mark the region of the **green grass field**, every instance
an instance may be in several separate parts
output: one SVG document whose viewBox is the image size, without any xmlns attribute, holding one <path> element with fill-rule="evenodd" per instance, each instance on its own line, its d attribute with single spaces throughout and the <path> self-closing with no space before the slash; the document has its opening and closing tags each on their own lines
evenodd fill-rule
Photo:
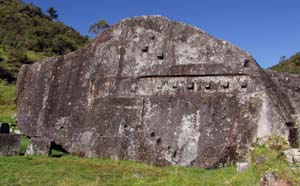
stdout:
<svg viewBox="0 0 300 186">
<path fill-rule="evenodd" d="M 266 145 L 257 145 L 249 155 L 249 159 L 252 163 L 249 169 L 241 173 L 236 173 L 236 166 L 232 166 L 224 168 L 207 170 L 198 168 L 187 168 L 174 166 L 168 167 L 158 167 L 145 164 L 127 161 L 117 161 L 106 159 L 88 159 L 80 158 L 68 155 L 58 158 L 43 156 L 0 157 L 0 186 L 10 185 L 31 186 L 74 186 L 123 185 L 134 185 L 143 186 L 147 185 L 168 186 L 196 185 L 203 186 L 259 186 L 259 179 L 267 172 L 274 172 L 282 179 L 291 181 L 296 185 L 300 185 L 300 167 L 296 165 L 290 165 L 286 163 L 282 155 L 282 150 L 284 146 L 278 144 L 278 139 L 273 140 Z M 21 152 L 24 152 L 28 141 L 26 138 L 22 138 Z M 261 155 L 264 159 L 261 163 L 255 163 L 255 159 Z"/>
<path fill-rule="evenodd" d="M 33 157 L 0 157 L 0 185 L 32 185 L 36 186 L 79 185 L 139 185 L 160 185 L 164 186 L 168 185 L 172 186 L 190 185 L 211 186 L 220 185 L 234 185 L 253 186 L 257 181 L 255 174 L 254 166 L 247 171 L 237 175 L 235 167 L 231 167 L 214 170 L 206 170 L 193 168 L 171 167 L 164 168 L 126 161 L 117 161 L 101 159 L 84 159 L 71 156 L 67 156 L 60 158 L 53 158 L 38 156 Z"/>
<path fill-rule="evenodd" d="M 7 122 L 13 125 L 16 123 L 15 117 L 16 107 L 15 102 L 14 104 L 15 85 L 13 84 L 9 84 L 4 81 L 1 81 L 0 79 L 0 122 Z"/>
</svg>

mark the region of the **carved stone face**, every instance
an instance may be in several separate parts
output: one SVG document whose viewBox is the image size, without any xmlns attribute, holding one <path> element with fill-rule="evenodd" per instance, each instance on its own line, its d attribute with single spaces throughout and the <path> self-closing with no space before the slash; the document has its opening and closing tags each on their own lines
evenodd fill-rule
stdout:
<svg viewBox="0 0 300 186">
<path fill-rule="evenodd" d="M 108 29 L 85 47 L 73 53 L 60 57 L 49 59 L 41 63 L 23 66 L 18 79 L 17 105 L 19 125 L 23 133 L 29 136 L 38 136 L 52 139 L 70 153 L 92 157 L 107 157 L 143 161 L 163 165 L 177 164 L 186 166 L 215 167 L 232 163 L 245 155 L 247 148 L 256 138 L 275 133 L 287 136 L 288 130 L 284 123 L 290 119 L 289 105 L 281 105 L 274 88 L 267 89 L 265 85 L 271 81 L 250 55 L 228 42 L 217 40 L 197 28 L 156 16 L 145 16 L 125 20 Z"/>
</svg>

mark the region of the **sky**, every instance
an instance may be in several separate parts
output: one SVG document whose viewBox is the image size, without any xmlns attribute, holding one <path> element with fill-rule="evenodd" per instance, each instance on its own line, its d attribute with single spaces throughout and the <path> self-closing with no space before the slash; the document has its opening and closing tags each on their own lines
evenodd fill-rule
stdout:
<svg viewBox="0 0 300 186">
<path fill-rule="evenodd" d="M 205 31 L 216 38 L 229 41 L 250 53 L 264 69 L 278 63 L 280 56 L 284 56 L 289 57 L 293 54 L 300 51 L 300 0 L 83 0 L 24 0 L 24 2 L 30 2 L 40 7 L 45 11 L 52 5 L 58 11 L 59 16 L 58 20 L 74 28 L 84 35 L 89 35 L 88 29 L 91 24 L 95 23 L 100 19 L 104 19 L 111 25 L 116 23 L 125 18 L 144 15 L 161 15 L 176 21 L 179 21 L 193 25 Z"/>
</svg>

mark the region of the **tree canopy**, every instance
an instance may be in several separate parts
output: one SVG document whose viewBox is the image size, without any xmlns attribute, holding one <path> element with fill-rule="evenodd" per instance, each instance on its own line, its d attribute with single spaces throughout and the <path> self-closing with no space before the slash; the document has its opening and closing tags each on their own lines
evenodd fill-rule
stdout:
<svg viewBox="0 0 300 186">
<path fill-rule="evenodd" d="M 46 11 L 48 12 L 50 17 L 53 19 L 57 19 L 58 17 L 57 10 L 54 9 L 54 7 L 48 7 L 50 8 Z"/>
<path fill-rule="evenodd" d="M 89 27 L 89 32 L 93 34 L 97 35 L 107 28 L 109 27 L 109 25 L 106 20 L 102 19 L 100 19 L 97 23 L 93 24 Z"/>
</svg>

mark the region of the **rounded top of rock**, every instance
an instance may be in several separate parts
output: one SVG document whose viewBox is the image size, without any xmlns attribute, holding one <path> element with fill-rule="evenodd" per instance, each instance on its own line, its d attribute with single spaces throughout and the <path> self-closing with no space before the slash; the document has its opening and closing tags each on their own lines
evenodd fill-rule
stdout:
<svg viewBox="0 0 300 186">
<path fill-rule="evenodd" d="M 114 64 L 118 63 L 122 60 L 123 67 L 121 76 L 133 76 L 164 75 L 198 75 L 231 74 L 244 74 L 255 75 L 254 71 L 261 70 L 252 57 L 248 53 L 226 41 L 216 39 L 200 29 L 190 25 L 174 21 L 164 17 L 155 15 L 153 16 L 144 16 L 129 18 L 122 20 L 101 33 L 77 54 L 82 56 L 83 51 L 87 51 L 89 56 L 96 57 L 100 63 L 109 63 Z M 116 75 L 108 73 L 109 76 Z"/>
<path fill-rule="evenodd" d="M 142 16 L 124 19 L 104 31 L 100 34 L 86 46 L 77 51 L 68 54 L 63 57 L 45 60 L 45 62 L 57 61 L 63 59 L 66 63 L 78 61 L 78 63 L 88 59 L 93 61 L 95 65 L 102 64 L 103 76 L 116 76 L 118 69 L 121 63 L 122 68 L 118 76 L 131 76 L 135 77 L 146 76 L 154 76 L 201 75 L 228 75 L 245 74 L 253 76 L 259 75 L 262 70 L 250 54 L 229 42 L 217 39 L 211 36 L 197 27 L 180 22 L 173 21 L 165 17 L 157 15 Z M 85 60 L 77 60 L 83 58 Z"/>
<path fill-rule="evenodd" d="M 195 26 L 191 25 L 181 22 L 177 21 L 173 21 L 169 19 L 166 17 L 159 15 L 146 15 L 142 16 L 137 16 L 129 18 L 126 18 L 120 21 L 119 24 L 123 23 L 124 21 L 126 25 L 126 22 L 134 21 L 132 22 L 141 21 L 151 21 L 157 24 L 159 24 L 159 22 L 173 22 L 179 24 L 181 24 L 183 26 L 188 26 L 201 32 L 201 33 L 205 33 L 205 31 L 204 31 L 199 28 Z"/>
</svg>

